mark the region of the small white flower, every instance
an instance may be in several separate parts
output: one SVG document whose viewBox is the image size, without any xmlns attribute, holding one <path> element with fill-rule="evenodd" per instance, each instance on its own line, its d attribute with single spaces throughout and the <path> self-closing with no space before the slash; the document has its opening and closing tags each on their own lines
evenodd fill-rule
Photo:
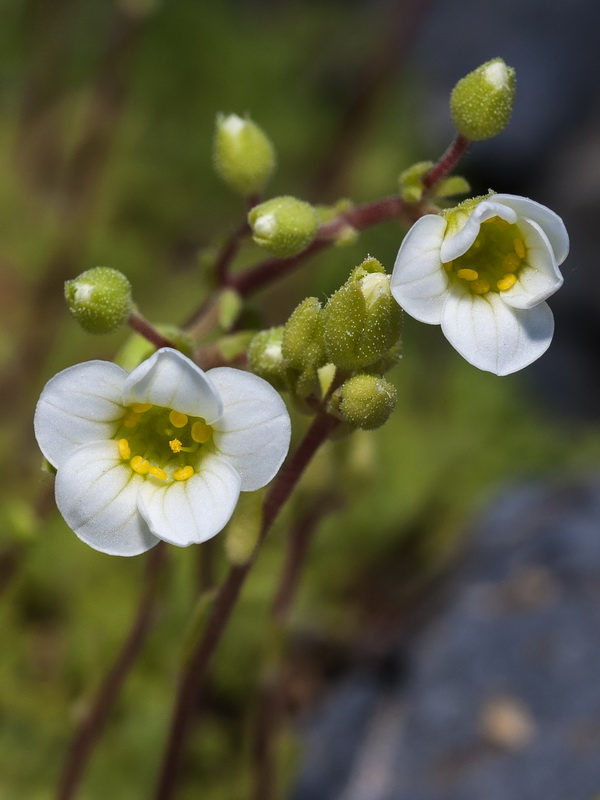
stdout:
<svg viewBox="0 0 600 800">
<path fill-rule="evenodd" d="M 181 546 L 202 542 L 216 535 L 226 525 L 236 505 L 240 491 L 253 491 L 267 484 L 278 471 L 289 448 L 290 419 L 281 397 L 267 382 L 250 373 L 226 367 L 211 369 L 206 373 L 178 351 L 164 347 L 129 373 L 111 362 L 93 361 L 78 364 L 57 374 L 46 385 L 37 404 L 34 423 L 36 437 L 43 454 L 57 470 L 55 491 L 58 508 L 78 537 L 98 551 L 116 555 L 131 556 L 144 552 L 162 540 Z"/>
<path fill-rule="evenodd" d="M 478 368 L 500 375 L 506 375 L 526 367 L 545 352 L 551 341 L 554 328 L 553 316 L 545 300 L 561 287 L 563 279 L 558 267 L 568 255 L 569 241 L 563 221 L 551 210 L 529 199 L 506 194 L 494 194 L 488 198 L 467 201 L 443 216 L 427 215 L 418 220 L 405 237 L 398 253 L 391 280 L 391 291 L 397 302 L 415 319 L 430 324 L 440 324 L 447 339 L 466 360 Z"/>
</svg>

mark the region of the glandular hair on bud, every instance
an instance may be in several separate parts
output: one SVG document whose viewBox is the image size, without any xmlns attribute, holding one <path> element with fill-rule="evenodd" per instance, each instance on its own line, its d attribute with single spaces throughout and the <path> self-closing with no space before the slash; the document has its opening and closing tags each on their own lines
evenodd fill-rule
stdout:
<svg viewBox="0 0 600 800">
<path fill-rule="evenodd" d="M 292 196 L 284 196 L 273 198 L 256 206 L 249 212 L 248 221 L 252 231 L 254 241 L 259 245 L 280 258 L 288 258 L 306 249 L 314 239 L 317 232 L 319 222 L 317 212 L 313 206 Z"/>
<path fill-rule="evenodd" d="M 248 118 L 242 118 L 235 114 L 226 115 L 220 114 L 217 116 L 213 146 L 213 159 L 216 172 L 233 190 L 247 197 L 262 192 L 276 167 L 276 156 L 273 144 L 261 128 Z"/>
<path fill-rule="evenodd" d="M 248 358 L 250 369 L 257 375 L 266 380 L 279 390 L 285 389 L 284 375 L 285 371 L 285 363 L 283 358 L 282 347 L 284 326 L 279 326 L 260 332 L 253 337 L 248 349 Z"/>
<path fill-rule="evenodd" d="M 334 393 L 331 403 L 331 410 L 343 420 L 356 428 L 371 430 L 378 428 L 386 422 L 395 408 L 397 400 L 397 393 L 395 387 L 383 377 L 367 374 L 359 374 L 351 377 Z"/>
<path fill-rule="evenodd" d="M 120 271 L 107 267 L 96 267 L 84 272 L 76 278 L 65 283 L 65 298 L 70 312 L 84 329 L 90 333 L 101 334 L 111 333 L 127 322 L 132 308 L 131 286 L 128 279 Z"/>
<path fill-rule="evenodd" d="M 303 371 L 308 368 L 316 370 L 326 363 L 326 358 L 323 337 L 323 316 L 320 301 L 315 297 L 308 297 L 299 304 L 290 317 L 284 328 L 282 343 L 282 354 L 287 366 L 298 371 Z"/>
<path fill-rule="evenodd" d="M 376 259 L 368 259 L 352 271 L 349 279 L 329 300 L 323 311 L 324 321 L 324 341 L 328 360 L 342 369 L 354 370 L 365 368 L 382 358 L 399 341 L 402 319 L 401 310 L 390 293 L 390 278 Z"/>
<path fill-rule="evenodd" d="M 458 131 L 465 137 L 474 141 L 489 139 L 500 133 L 509 122 L 514 102 L 515 92 L 515 70 L 507 66 L 502 59 L 497 58 L 483 64 L 458 82 L 452 91 L 450 103 L 452 117 Z"/>
</svg>

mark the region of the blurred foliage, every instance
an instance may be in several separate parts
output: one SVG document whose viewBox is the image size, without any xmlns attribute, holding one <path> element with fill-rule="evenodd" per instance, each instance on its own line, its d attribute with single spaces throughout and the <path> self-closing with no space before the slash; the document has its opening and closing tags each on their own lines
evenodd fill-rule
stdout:
<svg viewBox="0 0 600 800">
<path fill-rule="evenodd" d="M 249 111 L 275 142 L 280 159 L 271 194 L 291 193 L 312 200 L 336 200 L 312 196 L 311 178 L 328 151 L 328 143 L 384 28 L 368 4 L 149 2 L 6 0 L 0 35 L 2 90 L 0 102 L 0 366 L 3 376 L 1 445 L 16 457 L 4 474 L 0 537 L 0 627 L 3 643 L 0 665 L 0 796 L 18 800 L 42 800 L 56 782 L 72 731 L 121 646 L 138 603 L 145 559 L 122 560 L 96 553 L 79 542 L 52 507 L 52 477 L 43 473 L 31 430 L 33 407 L 44 382 L 56 371 L 85 358 L 111 358 L 128 337 L 123 332 L 96 339 L 82 332 L 63 309 L 62 283 L 87 268 L 105 264 L 127 273 L 143 313 L 157 323 L 181 323 L 211 289 L 205 255 L 243 218 L 243 206 L 213 175 L 210 158 L 215 113 Z M 499 486 L 559 472 L 583 470 L 599 462 L 600 438 L 595 428 L 568 428 L 547 418 L 536 398 L 526 394 L 526 376 L 499 379 L 465 365 L 435 329 L 405 320 L 404 357 L 391 376 L 399 392 L 398 409 L 384 429 L 334 442 L 319 454 L 262 553 L 217 656 L 198 729 L 189 746 L 180 798 L 248 798 L 256 685 L 263 668 L 268 612 L 280 567 L 286 527 L 305 512 L 325 485 L 333 485 L 343 508 L 324 520 L 311 547 L 289 641 L 313 636 L 346 647 L 361 640 L 370 624 L 369 609 L 382 589 L 377 577 L 397 565 L 399 578 L 421 587 L 448 562 L 469 521 Z M 174 685 L 191 631 L 205 562 L 212 559 L 218 576 L 225 571 L 222 536 L 209 546 L 169 551 L 155 622 L 93 756 L 80 795 L 85 800 L 149 797 L 168 722 Z M 344 176 L 344 192 L 358 202 L 396 191 L 398 173 L 417 158 L 437 156 L 419 152 L 418 83 L 393 72 Z M 369 253 L 391 269 L 402 231 L 393 223 L 368 231 L 351 247 L 334 249 L 251 304 L 265 324 L 281 324 L 306 293 L 326 298 Z M 297 680 L 295 707 L 311 702 L 328 674 L 318 658 Z M 294 759 L 294 740 L 285 739 L 282 750 L 288 781 Z M 253 263 L 261 254 L 251 243 L 243 250 L 240 263 Z M 409 556 L 401 545 L 418 532 Z M 368 577 L 370 597 L 355 591 Z M 305 422 L 295 417 L 296 437 Z"/>
</svg>

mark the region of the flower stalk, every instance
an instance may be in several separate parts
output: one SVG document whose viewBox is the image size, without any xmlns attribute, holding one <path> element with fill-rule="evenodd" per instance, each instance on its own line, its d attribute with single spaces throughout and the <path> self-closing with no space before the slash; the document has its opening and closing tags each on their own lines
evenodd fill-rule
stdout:
<svg viewBox="0 0 600 800">
<path fill-rule="evenodd" d="M 171 725 L 155 795 L 153 800 L 171 800 L 177 780 L 182 752 L 211 658 L 218 645 L 233 611 L 240 592 L 270 528 L 316 452 L 340 421 L 323 411 L 316 416 L 297 449 L 282 469 L 269 491 L 265 500 L 262 528 L 252 556 L 245 564 L 232 566 L 216 597 L 210 616 L 197 644 L 181 675 L 171 721 Z"/>
</svg>

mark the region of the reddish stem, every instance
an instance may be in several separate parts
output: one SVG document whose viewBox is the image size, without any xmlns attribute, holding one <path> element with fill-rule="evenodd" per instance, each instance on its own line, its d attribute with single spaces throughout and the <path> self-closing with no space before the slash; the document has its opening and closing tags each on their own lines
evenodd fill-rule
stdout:
<svg viewBox="0 0 600 800">
<path fill-rule="evenodd" d="M 323 412 L 316 416 L 300 445 L 285 465 L 272 485 L 265 500 L 262 527 L 256 547 L 249 561 L 242 565 L 232 566 L 216 597 L 212 610 L 193 653 L 182 671 L 172 718 L 171 727 L 154 800 L 170 800 L 175 789 L 183 747 L 198 701 L 210 658 L 218 645 L 224 630 L 230 618 L 241 589 L 272 524 L 315 453 L 331 432 L 339 423 L 337 419 Z"/>
<path fill-rule="evenodd" d="M 465 153 L 471 143 L 471 141 L 458 132 L 456 137 L 438 161 L 424 177 L 422 182 L 425 192 L 425 197 L 430 196 L 433 188 L 438 184 L 453 170 Z"/>
<path fill-rule="evenodd" d="M 166 347 L 177 349 L 173 343 L 161 334 L 136 310 L 132 310 L 127 324 L 135 331 L 145 338 L 158 349 Z"/>
<path fill-rule="evenodd" d="M 349 227 L 359 231 L 381 222 L 397 219 L 410 224 L 421 214 L 415 212 L 415 208 L 408 205 L 398 196 L 392 196 L 352 208 L 331 222 L 323 224 L 319 229 L 317 237 L 304 251 L 287 259 L 269 258 L 233 277 L 228 284 L 241 295 L 248 296 L 258 291 L 274 281 L 287 275 L 317 253 L 333 244 L 342 232 Z"/>
</svg>

